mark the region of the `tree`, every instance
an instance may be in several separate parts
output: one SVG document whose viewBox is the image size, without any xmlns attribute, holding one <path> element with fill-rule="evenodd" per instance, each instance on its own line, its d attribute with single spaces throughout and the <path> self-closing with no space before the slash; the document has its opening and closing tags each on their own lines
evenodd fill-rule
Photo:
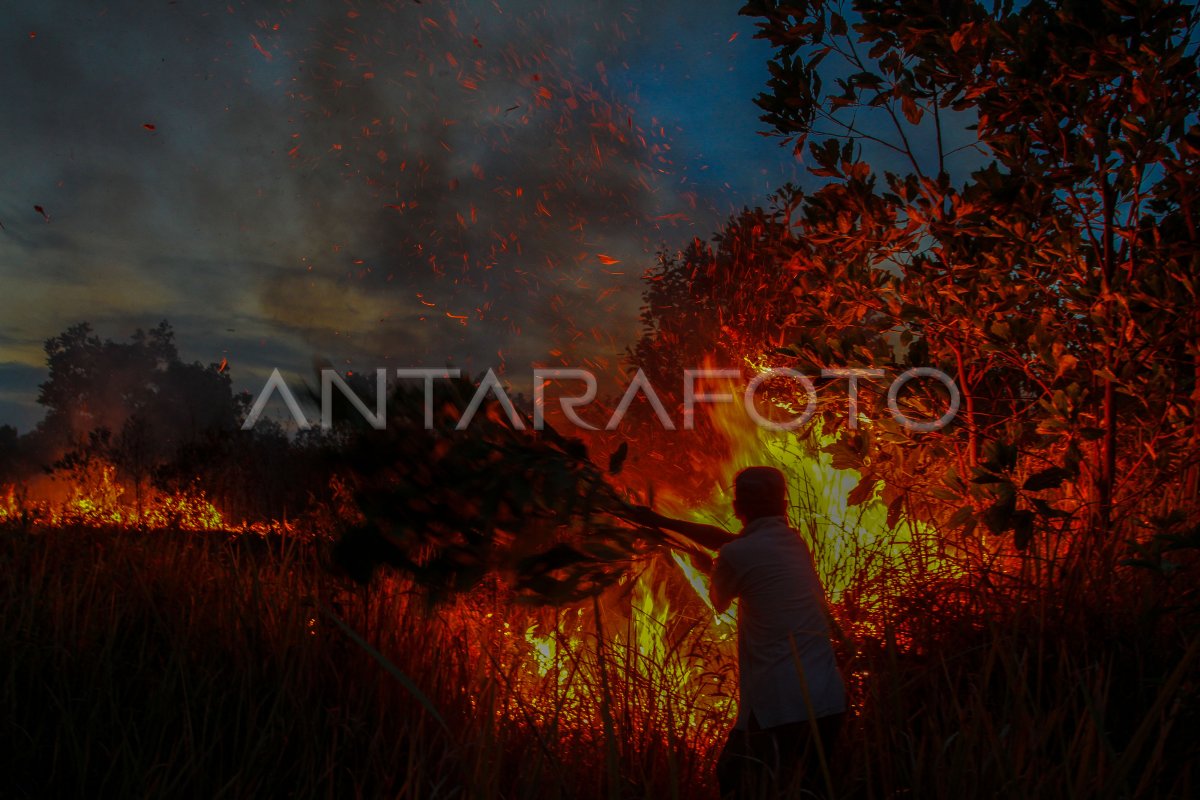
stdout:
<svg viewBox="0 0 1200 800">
<path fill-rule="evenodd" d="M 876 483 L 901 492 L 910 508 L 972 530 L 980 522 L 994 533 L 1013 532 L 1018 547 L 1027 547 L 1038 531 L 1052 535 L 1071 516 L 1101 538 L 1171 504 L 1196 504 L 1180 475 L 1197 475 L 1198 420 L 1195 197 L 1200 130 L 1195 123 L 1200 87 L 1193 40 L 1196 8 L 1179 2 L 939 3 L 930 0 L 786 3 L 752 0 L 741 12 L 758 18 L 759 36 L 775 45 L 767 91 L 757 99 L 767 123 L 803 156 L 820 185 L 793 204 L 779 226 L 788 231 L 768 270 L 787 274 L 794 302 L 777 302 L 771 328 L 738 341 L 752 359 L 788 340 L 788 357 L 803 367 L 937 367 L 954 376 L 964 398 L 958 424 L 937 433 L 913 435 L 884 421 L 871 431 L 845 431 L 836 447 L 841 464 L 863 471 L 864 499 Z M 944 397 L 910 395 L 913 409 L 944 409 Z M 701 281 L 676 271 L 686 288 L 702 294 L 721 279 Z M 883 386 L 869 386 L 862 403 L 879 408 Z M 649 337 L 678 324 L 655 319 Z M 651 318 L 676 313 L 648 302 Z M 826 418 L 844 417 L 844 408 L 827 406 Z"/>
<path fill-rule="evenodd" d="M 771 198 L 768 208 L 743 209 L 708 243 L 697 238 L 680 253 L 660 253 L 657 266 L 647 274 L 642 313 L 643 335 L 631 355 L 656 386 L 668 387 L 678 384 L 682 369 L 702 367 L 707 357 L 727 367 L 746 355 L 748 349 L 774 336 L 780 346 L 788 340 L 788 332 L 775 317 L 780 303 L 791 299 L 791 284 L 785 256 L 795 246 L 788 223 L 791 211 L 802 196 L 795 187 L 785 186 Z"/>
<path fill-rule="evenodd" d="M 39 401 L 48 411 L 38 430 L 48 462 L 71 461 L 70 456 L 82 449 L 96 449 L 102 441 L 102 456 L 115 466 L 132 486 L 140 517 L 144 493 L 156 471 L 178 458 L 183 449 L 216 432 L 230 433 L 237 428 L 240 407 L 232 394 L 229 373 L 218 366 L 183 362 L 178 355 L 171 326 L 165 321 L 149 331 L 137 330 L 126 344 L 98 338 L 84 322 L 45 342 L 49 378 L 40 387 Z"/>
</svg>

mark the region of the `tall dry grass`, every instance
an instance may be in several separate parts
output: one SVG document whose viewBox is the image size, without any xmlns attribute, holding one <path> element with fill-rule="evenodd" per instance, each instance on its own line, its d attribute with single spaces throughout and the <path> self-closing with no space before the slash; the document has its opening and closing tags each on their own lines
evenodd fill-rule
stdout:
<svg viewBox="0 0 1200 800">
<path fill-rule="evenodd" d="M 712 695 L 734 690 L 729 644 L 715 641 L 703 608 L 678 599 L 667 619 L 640 611 L 628 585 L 604 602 L 631 611 L 624 615 L 593 608 L 533 611 L 516 605 L 496 586 L 435 607 L 394 578 L 368 590 L 350 588 L 323 569 L 320 545 L 277 539 L 98 529 L 0 530 L 0 738 L 0 795 L 11 797 L 140 797 L 673 798 L 715 797 L 711 767 L 731 710 Z M 840 646 L 855 706 L 833 767 L 833 795 L 850 798 L 1077 797 L 1188 797 L 1194 789 L 1198 641 L 1185 625 L 1150 624 L 1143 601 L 1103 609 L 1075 607 L 1071 598 L 1009 594 L 1009 603 L 978 584 L 930 585 L 863 626 L 846 619 Z M 538 665 L 525 634 L 533 624 L 550 651 Z"/>
</svg>

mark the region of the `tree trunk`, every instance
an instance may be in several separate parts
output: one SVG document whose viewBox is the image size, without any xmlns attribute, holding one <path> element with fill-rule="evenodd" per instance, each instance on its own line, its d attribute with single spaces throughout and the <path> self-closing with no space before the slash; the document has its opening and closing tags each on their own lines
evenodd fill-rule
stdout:
<svg viewBox="0 0 1200 800">
<path fill-rule="evenodd" d="M 968 451 L 969 465 L 974 468 L 979 462 L 979 444 L 975 413 L 975 400 L 973 390 L 968 380 L 960 347 L 956 346 L 953 349 L 960 388 L 965 404 L 968 435 Z M 964 475 L 964 480 L 969 480 L 968 476 Z"/>
<path fill-rule="evenodd" d="M 1101 445 L 1101 455 L 1098 492 L 1098 534 L 1107 535 L 1110 531 L 1112 519 L 1113 486 L 1115 481 L 1116 461 L 1116 421 L 1115 404 L 1116 400 L 1115 383 L 1110 381 L 1105 383 L 1103 405 L 1103 437 Z"/>
</svg>

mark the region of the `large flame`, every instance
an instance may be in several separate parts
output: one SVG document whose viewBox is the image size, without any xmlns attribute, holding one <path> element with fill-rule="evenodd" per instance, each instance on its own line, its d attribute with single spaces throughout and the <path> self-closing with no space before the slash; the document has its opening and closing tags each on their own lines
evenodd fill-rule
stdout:
<svg viewBox="0 0 1200 800">
<path fill-rule="evenodd" d="M 731 381 L 709 390 L 731 395 L 735 401 L 706 406 L 716 433 L 725 440 L 728 457 L 708 463 L 702 455 L 691 460 L 694 469 L 707 470 L 713 490 L 699 504 L 663 486 L 658 493 L 660 510 L 672 516 L 715 525 L 735 532 L 739 526 L 732 513 L 732 487 L 736 473 L 747 467 L 763 465 L 779 468 L 788 480 L 791 523 L 808 544 L 831 603 L 849 612 L 841 621 L 867 633 L 877 628 L 877 619 L 911 582 L 934 575 L 946 577 L 960 573 L 955 561 L 947 556 L 945 541 L 930 526 L 901 514 L 891 521 L 877 485 L 864 501 L 851 505 L 851 495 L 863 477 L 857 470 L 835 468 L 828 448 L 838 440 L 838 431 L 822 433 L 814 428 L 806 435 L 769 429 L 754 422 L 742 404 L 744 386 Z M 671 554 L 688 585 L 708 604 L 708 578 L 680 553 Z M 872 421 L 863 417 L 857 421 L 862 428 L 870 428 Z M 730 620 L 713 617 L 714 627 Z"/>
<path fill-rule="evenodd" d="M 735 632 L 736 606 L 718 616 L 708 597 L 708 576 L 683 552 L 670 552 L 671 559 L 652 562 L 605 602 L 598 617 L 581 609 L 556 612 L 553 624 L 538 622 L 521 627 L 520 644 L 512 657 L 523 660 L 524 692 L 534 706 L 555 713 L 595 714 L 597 699 L 605 689 L 604 653 L 621 654 L 620 668 L 609 676 L 609 687 L 622 680 L 623 702 L 636 704 L 641 724 L 662 723 L 661 713 L 678 713 L 677 720 L 694 728 L 702 740 L 715 736 L 732 721 L 736 677 Z M 690 460 L 696 469 L 706 470 L 714 491 L 699 503 L 671 487 L 657 487 L 657 508 L 670 515 L 736 530 L 732 512 L 732 482 L 739 469 L 759 465 L 775 466 L 787 475 L 792 523 L 808 543 L 842 629 L 851 634 L 875 635 L 887 605 L 902 595 L 906 579 L 955 571 L 934 531 L 917 520 L 902 518 L 889 525 L 887 508 L 877 493 L 852 506 L 849 497 L 862 478 L 856 470 L 834 469 L 832 456 L 823 450 L 836 440 L 836 434 L 802 436 L 759 427 L 741 406 L 740 386 L 725 387 L 739 402 L 709 406 L 710 419 L 726 447 L 710 448 L 729 456 L 708 462 L 702 454 Z M 631 486 L 649 479 L 634 468 L 627 478 Z M 659 447 L 686 446 L 684 440 L 660 442 Z M 649 695 L 639 694 L 638 686 L 655 687 Z"/>
<path fill-rule="evenodd" d="M 640 574 L 625 581 L 618 594 L 629 602 L 610 599 L 595 606 L 554 610 L 552 621 L 540 620 L 521 629 L 504 624 L 509 643 L 510 668 L 515 672 L 524 704 L 520 713 L 525 716 L 532 709 L 547 718 L 591 721 L 600 729 L 603 706 L 619 710 L 623 724 L 644 731 L 673 731 L 715 742 L 732 717 L 733 671 L 715 672 L 720 663 L 731 664 L 732 628 L 712 625 L 710 614 L 697 614 L 695 599 L 685 594 L 672 603 L 671 582 L 659 574 L 660 568 L 652 562 Z"/>
<path fill-rule="evenodd" d="M 715 743 L 733 718 L 736 680 L 735 631 L 736 607 L 718 616 L 708 598 L 708 577 L 684 552 L 672 552 L 637 563 L 635 571 L 590 606 L 533 611 L 521 608 L 481 610 L 476 599 L 462 598 L 449 616 L 465 641 L 480 643 L 481 665 L 489 665 L 513 690 L 494 712 L 519 721 L 602 728 L 601 709 L 619 709 L 622 724 L 646 731 L 685 731 L 692 741 Z M 788 479 L 792 524 L 807 541 L 844 631 L 871 635 L 888 601 L 900 596 L 906 576 L 952 570 L 933 531 L 912 518 L 889 526 L 887 509 L 878 495 L 852 506 L 848 499 L 862 477 L 854 470 L 835 469 L 826 448 L 837 434 L 800 436 L 757 426 L 738 401 L 706 407 L 713 428 L 725 446 L 712 449 L 727 455 L 713 459 L 696 452 L 692 462 L 714 488 L 700 503 L 670 486 L 657 486 L 657 506 L 667 514 L 737 530 L 732 514 L 732 483 L 739 469 L 757 465 L 777 466 Z M 104 465 L 70 487 L 69 496 L 43 520 L 56 525 L 93 525 L 215 530 L 225 526 L 221 515 L 201 493 L 169 495 L 122 485 L 113 466 Z M 0 494 L 0 522 L 17 518 L 28 505 L 10 489 Z M 634 465 L 626 479 L 631 485 L 650 482 Z M 686 432 L 678 439 L 656 443 L 661 447 L 686 446 Z M 739 386 L 725 388 L 740 401 Z"/>
</svg>

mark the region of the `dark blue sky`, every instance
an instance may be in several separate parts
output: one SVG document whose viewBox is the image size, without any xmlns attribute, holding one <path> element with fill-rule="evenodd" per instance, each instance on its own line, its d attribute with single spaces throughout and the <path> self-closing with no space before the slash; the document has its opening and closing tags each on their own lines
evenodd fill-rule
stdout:
<svg viewBox="0 0 1200 800">
<path fill-rule="evenodd" d="M 764 87 L 769 50 L 733 3 L 537 3 L 175 2 L 76 3 L 61 1 L 11 7 L 0 22 L 0 175 L 0 420 L 28 430 L 37 420 L 36 386 L 44 377 L 42 342 L 74 323 L 89 320 L 102 336 L 121 339 L 164 318 L 174 324 L 183 357 L 208 363 L 228 358 L 236 388 L 256 390 L 273 367 L 305 377 L 315 356 L 352 369 L 454 364 L 476 371 L 502 362 L 515 377 L 537 363 L 609 363 L 636 337 L 641 275 L 659 247 L 675 248 L 714 231 L 725 216 L 804 173 L 778 141 L 762 137 L 752 97 Z"/>
</svg>

